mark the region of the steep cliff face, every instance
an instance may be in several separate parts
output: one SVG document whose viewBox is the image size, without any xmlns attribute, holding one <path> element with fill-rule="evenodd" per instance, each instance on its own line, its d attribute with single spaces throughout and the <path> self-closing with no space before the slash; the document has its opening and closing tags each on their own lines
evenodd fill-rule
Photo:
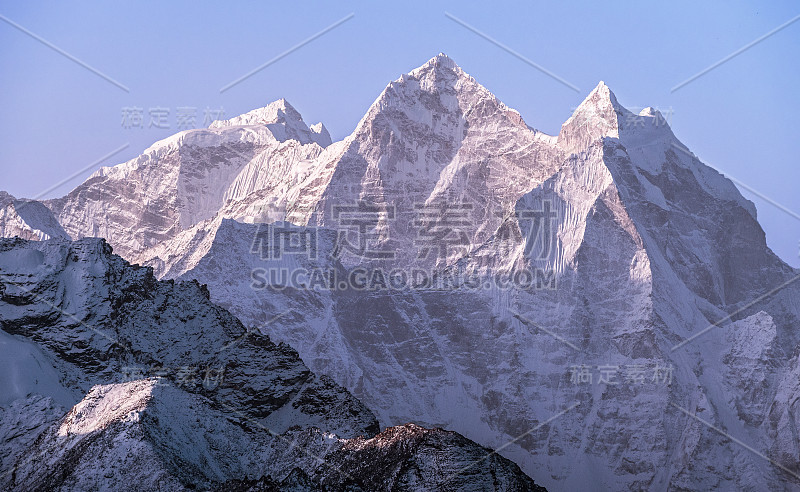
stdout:
<svg viewBox="0 0 800 492">
<path fill-rule="evenodd" d="M 48 203 L 71 235 L 70 220 L 106 221 L 107 240 L 131 260 L 152 266 L 159 277 L 207 283 L 210 298 L 236 315 L 249 328 L 292 346 L 315 373 L 326 374 L 364 402 L 384 425 L 416 424 L 453 430 L 512 459 L 539 483 L 554 489 L 619 490 L 639 489 L 782 488 L 799 487 L 795 409 L 800 313 L 798 273 L 770 252 L 752 206 L 728 179 L 701 163 L 674 135 L 661 114 L 649 107 L 637 115 L 623 107 L 602 81 L 553 137 L 535 130 L 443 54 L 389 84 L 348 138 L 329 145 L 322 127 L 308 128 L 284 101 L 217 124 L 197 135 L 266 135 L 262 156 L 233 162 L 221 153 L 219 166 L 229 166 L 220 200 L 202 198 L 203 210 L 133 245 L 129 236 L 112 230 L 130 223 L 100 211 L 110 199 L 98 194 L 95 206 L 80 201 L 96 177 L 60 201 Z M 380 276 L 390 271 L 441 279 L 469 275 L 477 283 L 428 286 L 408 282 L 398 287 Z M 282 480 L 301 482 L 319 475 L 305 473 L 240 482 L 240 487 L 279 486 Z M 161 194 L 207 195 L 166 180 Z M 398 484 L 428 479 L 415 460 Z M 368 439 L 343 446 L 359 453 L 374 449 Z M 126 164 L 99 173 L 112 175 L 147 166 Z M 134 188 L 147 180 L 130 174 Z M 159 217 L 184 209 L 170 205 Z M 178 135 L 175 148 L 191 147 Z"/>
</svg>

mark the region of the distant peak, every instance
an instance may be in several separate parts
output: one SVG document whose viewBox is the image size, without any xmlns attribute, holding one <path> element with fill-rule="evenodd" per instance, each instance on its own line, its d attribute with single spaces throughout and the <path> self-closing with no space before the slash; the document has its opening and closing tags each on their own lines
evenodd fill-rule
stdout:
<svg viewBox="0 0 800 492">
<path fill-rule="evenodd" d="M 418 77 L 426 73 L 434 72 L 434 73 L 442 71 L 454 73 L 458 75 L 466 75 L 453 59 L 443 53 L 439 53 L 439 54 L 430 59 L 423 65 L 411 71 L 408 75 L 412 77 Z"/>
<path fill-rule="evenodd" d="M 286 112 L 290 112 L 294 113 L 299 114 L 295 108 L 284 98 L 281 98 L 267 105 L 266 107 L 273 107 L 278 110 L 282 110 Z"/>
<path fill-rule="evenodd" d="M 655 116 L 659 114 L 660 114 L 658 110 L 652 107 L 647 107 L 643 109 L 642 109 L 639 114 L 641 116 Z"/>
<path fill-rule="evenodd" d="M 267 125 L 277 123 L 283 123 L 288 120 L 294 122 L 302 122 L 302 116 L 285 98 L 281 98 L 268 104 L 268 105 L 248 112 L 230 119 L 214 121 L 208 128 L 217 128 L 242 125 Z"/>
<path fill-rule="evenodd" d="M 604 137 L 618 138 L 625 142 L 631 139 L 640 139 L 646 134 L 649 140 L 674 138 L 666 120 L 658 110 L 652 107 L 646 107 L 637 114 L 629 110 L 620 104 L 612 90 L 601 80 L 562 126 L 558 139 L 562 146 L 571 149 L 576 149 L 590 145 L 592 141 Z"/>
<path fill-rule="evenodd" d="M 440 52 L 440 53 L 429 60 L 425 65 L 435 65 L 440 66 L 451 69 L 455 68 L 459 68 L 455 61 L 445 54 Z"/>
<path fill-rule="evenodd" d="M 294 120 L 302 120 L 302 117 L 298 111 L 284 98 L 280 98 L 264 107 L 254 111 L 260 111 L 271 118 L 274 117 L 278 121 L 281 117 L 285 117 L 287 116 Z"/>
<path fill-rule="evenodd" d="M 613 126 L 616 126 L 616 114 L 626 111 L 618 102 L 615 95 L 602 80 L 598 84 L 588 95 L 575 110 L 572 116 L 561 126 L 568 126 L 570 122 L 576 119 L 605 120 L 610 124 L 613 122 Z"/>
<path fill-rule="evenodd" d="M 498 115 L 503 114 L 520 124 L 525 125 L 518 112 L 509 109 L 488 90 L 458 66 L 454 60 L 444 53 L 439 53 L 420 66 L 390 82 L 370 107 L 368 111 L 358 123 L 356 132 L 369 131 L 375 117 L 389 108 L 398 108 L 410 118 L 421 121 L 427 121 L 426 125 L 430 125 L 428 118 L 431 113 L 436 113 L 437 117 L 445 115 L 456 119 L 462 115 L 465 107 L 487 103 L 497 107 Z"/>
<path fill-rule="evenodd" d="M 309 129 L 300 114 L 285 98 L 281 98 L 261 108 L 256 109 L 230 119 L 214 121 L 208 128 L 215 129 L 240 126 L 266 126 L 276 139 L 282 142 L 288 139 L 296 140 L 303 144 L 315 142 L 324 148 L 331 144 L 331 138 L 327 130 L 320 122 Z"/>
<path fill-rule="evenodd" d="M 327 129 L 322 122 L 320 122 L 310 126 L 309 129 L 313 135 L 315 135 L 314 139 L 321 147 L 326 147 L 332 143 L 331 137 Z"/>
<path fill-rule="evenodd" d="M 589 94 L 581 105 L 582 106 L 587 103 L 604 106 L 610 106 L 617 110 L 623 109 L 620 104 L 619 104 L 615 95 L 602 79 L 595 88 Z"/>
<path fill-rule="evenodd" d="M 575 110 L 569 119 L 563 124 L 558 139 L 562 146 L 572 149 L 586 147 L 597 138 L 606 137 L 619 137 L 620 126 L 619 121 L 619 115 L 628 112 L 618 102 L 614 94 L 604 82 L 600 81 L 596 86 Z"/>
</svg>

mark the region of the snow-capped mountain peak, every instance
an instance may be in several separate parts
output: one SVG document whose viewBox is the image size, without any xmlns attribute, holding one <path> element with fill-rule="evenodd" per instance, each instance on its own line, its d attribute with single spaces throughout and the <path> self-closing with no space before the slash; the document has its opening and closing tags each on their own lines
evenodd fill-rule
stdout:
<svg viewBox="0 0 800 492">
<path fill-rule="evenodd" d="M 317 131 L 311 129 L 307 126 L 299 112 L 285 99 L 281 98 L 261 108 L 256 109 L 227 120 L 218 120 L 211 123 L 209 129 L 258 125 L 268 127 L 276 138 L 281 141 L 288 139 L 297 140 L 304 144 L 311 142 L 315 142 L 324 148 L 331 143 L 327 130 L 323 133 L 321 128 Z"/>
<path fill-rule="evenodd" d="M 463 71 L 452 58 L 445 54 L 440 52 L 439 54 L 433 57 L 424 64 L 410 72 L 409 75 L 414 76 L 431 68 L 436 68 L 442 70 L 449 70 L 458 73 L 464 73 Z"/>
<path fill-rule="evenodd" d="M 562 126 L 558 139 L 558 143 L 570 151 L 575 149 L 584 148 L 600 138 L 607 137 L 620 138 L 620 116 L 629 113 L 625 108 L 620 105 L 611 89 L 602 80 L 598 84 L 575 110 L 572 115 Z"/>
<path fill-rule="evenodd" d="M 277 123 L 283 123 L 288 121 L 295 123 L 302 121 L 302 117 L 292 105 L 285 99 L 281 98 L 263 107 L 252 110 L 248 112 L 226 120 L 216 120 L 209 125 L 209 128 L 219 128 L 228 126 L 249 125 L 267 125 Z"/>
</svg>

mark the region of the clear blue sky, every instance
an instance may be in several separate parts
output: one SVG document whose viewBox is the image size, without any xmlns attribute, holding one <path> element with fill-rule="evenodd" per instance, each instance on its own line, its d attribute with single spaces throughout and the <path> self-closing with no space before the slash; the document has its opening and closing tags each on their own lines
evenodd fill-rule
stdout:
<svg viewBox="0 0 800 492">
<path fill-rule="evenodd" d="M 622 104 L 634 108 L 653 106 L 670 113 L 675 134 L 705 161 L 800 215 L 797 109 L 800 105 L 800 20 L 673 93 L 672 87 L 800 14 L 800 2 L 585 2 L 467 3 L 424 1 L 378 3 L 368 2 L 304 3 L 305 9 L 291 3 L 231 2 L 214 7 L 196 2 L 133 2 L 123 7 L 96 2 L 0 2 L 0 14 L 127 87 L 128 93 L 4 22 L 0 22 L 0 170 L 0 188 L 18 196 L 34 196 L 121 146 L 130 145 L 102 164 L 111 165 L 133 158 L 153 142 L 177 131 L 177 107 L 196 108 L 197 127 L 202 123 L 205 108 L 220 109 L 231 117 L 285 96 L 310 123 L 324 121 L 335 140 L 347 135 L 387 83 L 442 51 L 510 106 L 520 111 L 528 124 L 552 134 L 600 79 L 608 83 Z M 792 265 L 799 266 L 800 220 L 742 189 L 755 202 L 771 248 Z M 581 89 L 577 93 L 445 17 L 446 10 Z M 352 19 L 221 94 L 221 88 L 352 12 Z M 122 110 L 127 107 L 143 108 L 145 128 L 122 128 Z M 149 128 L 149 108 L 168 108 L 167 129 Z M 62 196 L 92 172 L 87 171 L 46 196 Z"/>
</svg>

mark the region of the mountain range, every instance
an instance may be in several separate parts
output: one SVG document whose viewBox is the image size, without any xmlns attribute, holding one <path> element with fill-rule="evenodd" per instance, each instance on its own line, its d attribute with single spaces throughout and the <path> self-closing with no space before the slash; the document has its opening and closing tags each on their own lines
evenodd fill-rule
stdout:
<svg viewBox="0 0 800 492">
<path fill-rule="evenodd" d="M 135 160 L 99 170 L 63 198 L 41 201 L 0 197 L 0 308 L 5 352 L 27 354 L 9 362 L 12 368 L 37 361 L 34 375 L 7 379 L 14 391 L 2 403 L 3 466 L 10 487 L 82 489 L 91 481 L 178 487 L 321 487 L 497 489 L 618 490 L 796 489 L 800 487 L 798 285 L 800 274 L 769 251 L 754 207 L 728 179 L 703 163 L 679 141 L 657 109 L 629 112 L 601 81 L 553 137 L 535 129 L 442 53 L 387 85 L 349 136 L 334 143 L 323 124 L 309 126 L 285 99 L 204 129 L 184 131 L 154 144 Z M 178 384 L 176 371 L 187 368 L 218 376 L 219 384 Z"/>
</svg>

